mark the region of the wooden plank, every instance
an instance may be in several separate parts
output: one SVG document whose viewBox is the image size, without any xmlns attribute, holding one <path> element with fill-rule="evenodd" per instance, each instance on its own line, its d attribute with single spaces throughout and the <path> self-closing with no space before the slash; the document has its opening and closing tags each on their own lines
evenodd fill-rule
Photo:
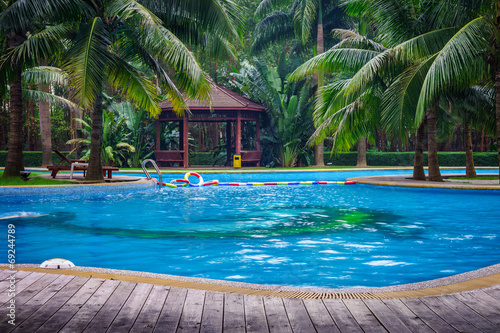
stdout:
<svg viewBox="0 0 500 333">
<path fill-rule="evenodd" d="M 245 320 L 246 324 L 246 332 L 270 332 L 268 327 L 264 309 L 263 301 L 261 296 L 251 295 L 245 295 L 244 298 Z"/>
<path fill-rule="evenodd" d="M 222 332 L 223 324 L 224 297 L 224 294 L 219 292 L 207 291 L 205 296 L 205 300 L 202 317 L 200 333 L 209 333 Z"/>
<path fill-rule="evenodd" d="M 402 302 L 414 313 L 420 318 L 430 327 L 435 331 L 440 333 L 453 332 L 457 332 L 453 327 L 443 320 L 435 313 L 424 304 L 420 299 L 416 298 L 412 298 L 410 299 L 401 299 Z"/>
<path fill-rule="evenodd" d="M 115 290 L 88 325 L 83 332 L 88 333 L 104 332 L 108 330 L 113 321 L 133 291 L 137 284 L 135 283 L 122 281 Z"/>
<path fill-rule="evenodd" d="M 442 295 L 438 297 L 442 302 L 465 318 L 472 324 L 479 329 L 483 331 L 486 331 L 492 328 L 492 323 L 484 317 L 482 316 L 465 304 L 452 295 Z"/>
<path fill-rule="evenodd" d="M 470 293 L 470 295 L 471 295 L 478 299 L 482 302 L 489 305 L 491 309 L 491 311 L 498 313 L 500 313 L 500 302 L 495 298 L 481 290 L 476 290 Z"/>
<path fill-rule="evenodd" d="M 130 331 L 144 304 L 153 286 L 148 284 L 138 283 L 135 287 L 127 300 L 111 324 L 107 332 L 110 333 L 118 332 L 118 333 Z"/>
<path fill-rule="evenodd" d="M 0 270 L 1 275 L 0 278 L 0 293 L 4 294 L 3 293 L 3 292 L 10 288 L 11 278 L 12 277 L 14 277 L 15 283 L 18 284 L 20 280 L 21 280 L 31 274 L 32 274 L 32 272 L 26 271 L 16 271 L 4 270 Z"/>
<path fill-rule="evenodd" d="M 70 299 L 51 317 L 35 332 L 39 333 L 48 333 L 57 332 L 68 323 L 71 319 L 104 282 L 106 280 L 91 278 L 88 282 L 83 285 L 74 296 Z"/>
<path fill-rule="evenodd" d="M 47 274 L 43 273 L 34 273 L 30 274 L 24 278 L 19 281 L 16 282 L 16 295 L 18 295 L 23 291 L 34 283 L 42 278 Z M 55 279 L 55 275 L 53 278 Z"/>
<path fill-rule="evenodd" d="M 284 298 L 283 301 L 289 320 L 291 327 L 293 332 L 316 332 L 302 300 L 298 299 Z"/>
<path fill-rule="evenodd" d="M 362 301 L 389 332 L 398 332 L 400 333 L 411 332 L 409 328 L 379 299 L 367 299 Z"/>
<path fill-rule="evenodd" d="M 440 301 L 438 297 L 432 296 L 434 297 L 423 297 L 419 299 L 435 312 L 439 316 L 450 325 L 456 328 L 459 332 L 477 333 L 482 332 L 474 326 L 452 309 L 447 306 L 442 302 Z"/>
<path fill-rule="evenodd" d="M 223 332 L 228 333 L 232 332 L 239 333 L 245 331 L 245 320 L 244 313 L 243 296 L 238 294 L 224 294 L 224 304 L 223 327 Z"/>
<path fill-rule="evenodd" d="M 495 297 L 499 303 L 500 301 L 500 289 L 498 288 L 492 288 L 488 289 L 483 289 L 483 291 L 492 297 Z"/>
<path fill-rule="evenodd" d="M 497 299 L 498 302 L 500 302 L 500 289 L 496 288 L 493 288 L 489 289 L 484 289 L 484 293 L 485 292 L 491 296 Z"/>
<path fill-rule="evenodd" d="M 18 273 L 23 271 L 9 270 L 2 270 L 4 269 L 0 270 L 0 280 L 3 280 L 8 278 L 13 274 Z"/>
<path fill-rule="evenodd" d="M 269 330 L 272 333 L 292 333 L 290 325 L 283 302 L 282 298 L 272 297 L 264 297 L 263 299 L 266 316 Z"/>
<path fill-rule="evenodd" d="M 171 332 L 175 332 L 178 326 L 179 321 L 181 316 L 181 312 L 184 304 L 187 293 L 187 289 L 184 288 L 172 287 L 169 292 L 164 305 L 160 314 L 156 325 L 154 329 L 155 333 Z"/>
<path fill-rule="evenodd" d="M 142 332 L 140 333 L 152 332 L 155 326 L 168 294 L 171 287 L 166 286 L 154 285 L 137 318 L 133 326 L 130 331 L 135 333 Z"/>
<path fill-rule="evenodd" d="M 22 321 L 22 317 L 16 319 L 16 329 L 11 332 L 34 332 L 39 328 L 71 298 L 90 278 L 84 277 L 74 277 L 58 292 L 52 297 L 42 306 L 38 308 L 39 309 L 23 322 Z M 29 302 L 23 306 L 23 308 L 27 306 Z"/>
<path fill-rule="evenodd" d="M 399 299 L 385 299 L 381 301 L 409 328 L 411 332 L 428 333 L 433 333 L 434 331 L 416 315 Z"/>
<path fill-rule="evenodd" d="M 95 316 L 111 295 L 115 290 L 120 283 L 119 281 L 115 280 L 105 280 L 93 294 L 83 305 L 71 319 L 65 325 L 59 332 L 62 333 L 66 333 L 81 332 L 85 329 L 88 324 Z"/>
<path fill-rule="evenodd" d="M 484 302 L 475 297 L 470 293 L 461 293 L 452 295 L 465 304 L 485 318 L 494 324 L 500 325 L 500 316 L 498 315 L 498 311 L 492 311 L 491 305 Z"/>
<path fill-rule="evenodd" d="M 56 276 L 57 278 L 46 287 L 41 290 L 35 295 L 27 301 L 21 306 L 16 304 L 16 324 L 14 327 L 6 322 L 0 322 L 0 332 L 9 332 L 17 328 L 21 324 L 30 316 L 35 312 L 53 296 L 73 279 L 75 277 L 69 276 Z M 17 296 L 15 299 L 17 303 Z"/>
<path fill-rule="evenodd" d="M 341 332 L 363 332 L 361 328 L 345 305 L 341 299 L 323 299 L 323 302 L 337 326 Z"/>
<path fill-rule="evenodd" d="M 340 332 L 329 313 L 324 304 L 321 300 L 313 299 L 304 299 L 303 302 L 314 326 L 318 333 L 323 333 L 321 332 L 330 333 Z"/>
<path fill-rule="evenodd" d="M 10 288 L 11 282 L 11 277 L 13 277 L 14 283 L 17 283 L 19 279 L 20 280 L 17 276 L 18 271 L 14 271 L 0 270 L 0 291 L 2 296 L 6 290 Z M 4 303 L 4 300 L 0 301 L 0 302 Z"/>
<path fill-rule="evenodd" d="M 15 298 L 16 308 L 19 308 L 37 294 L 49 286 L 55 279 L 59 277 L 58 275 L 50 274 L 45 274 L 39 277 L 35 276 L 33 277 L 37 279 L 33 283 L 31 280 L 27 280 L 25 284 L 22 284 L 23 280 L 21 280 L 16 288 L 16 293 Z M 2 307 L 6 306 L 8 302 L 6 302 Z"/>
<path fill-rule="evenodd" d="M 346 306 L 360 326 L 366 333 L 382 333 L 387 331 L 375 316 L 363 302 L 362 300 L 356 299 L 348 299 L 343 301 Z"/>
<path fill-rule="evenodd" d="M 188 289 L 188 290 L 178 327 L 177 332 L 199 332 L 200 330 L 203 307 L 205 299 L 205 290 Z"/>
</svg>

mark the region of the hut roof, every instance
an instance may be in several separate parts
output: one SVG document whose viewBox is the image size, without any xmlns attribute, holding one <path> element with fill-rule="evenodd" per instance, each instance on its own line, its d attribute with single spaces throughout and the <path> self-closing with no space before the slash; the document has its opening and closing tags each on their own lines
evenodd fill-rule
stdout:
<svg viewBox="0 0 500 333">
<path fill-rule="evenodd" d="M 256 103 L 249 99 L 227 89 L 218 85 L 212 84 L 212 94 L 211 92 L 213 107 L 213 111 L 222 110 L 236 110 L 259 111 L 265 111 L 265 107 Z M 196 100 L 188 99 L 186 102 L 190 110 L 208 110 L 210 109 L 209 105 L 200 102 Z M 161 109 L 167 111 L 172 109 L 170 101 L 164 100 L 161 104 Z"/>
</svg>

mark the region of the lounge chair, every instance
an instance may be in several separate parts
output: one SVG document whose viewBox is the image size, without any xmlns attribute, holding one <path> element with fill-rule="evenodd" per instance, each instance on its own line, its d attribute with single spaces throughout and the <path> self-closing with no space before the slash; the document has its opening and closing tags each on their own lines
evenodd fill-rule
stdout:
<svg viewBox="0 0 500 333">
<path fill-rule="evenodd" d="M 83 171 L 83 175 L 85 178 L 85 174 L 88 168 L 88 163 L 84 160 L 70 160 L 60 152 L 55 149 L 53 151 L 59 156 L 61 157 L 61 161 L 57 165 L 53 166 L 47 166 L 47 169 L 51 171 L 51 177 L 54 179 L 59 171 Z M 107 179 L 112 179 L 112 171 L 117 171 L 120 169 L 116 167 L 106 166 L 102 166 L 104 178 L 107 172 Z M 64 165 L 65 162 L 68 165 Z"/>
</svg>

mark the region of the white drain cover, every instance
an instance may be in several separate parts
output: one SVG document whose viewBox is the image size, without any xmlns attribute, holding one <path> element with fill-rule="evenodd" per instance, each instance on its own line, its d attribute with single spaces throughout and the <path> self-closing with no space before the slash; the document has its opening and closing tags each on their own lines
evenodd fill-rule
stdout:
<svg viewBox="0 0 500 333">
<path fill-rule="evenodd" d="M 59 258 L 53 258 L 55 259 L 50 259 L 43 262 L 40 266 L 40 268 L 46 268 L 59 269 L 75 267 L 75 265 L 70 261 L 65 259 Z"/>
</svg>

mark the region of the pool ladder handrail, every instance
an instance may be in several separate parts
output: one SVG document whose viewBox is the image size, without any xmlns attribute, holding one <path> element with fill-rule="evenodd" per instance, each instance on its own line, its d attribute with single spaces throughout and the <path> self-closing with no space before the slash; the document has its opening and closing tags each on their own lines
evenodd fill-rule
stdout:
<svg viewBox="0 0 500 333">
<path fill-rule="evenodd" d="M 156 171 L 159 177 L 159 183 L 158 183 L 160 190 L 163 184 L 162 181 L 162 176 L 161 172 L 158 167 L 155 161 L 151 159 L 147 159 L 143 161 L 141 165 L 144 172 L 148 180 L 151 180 L 152 178 L 146 168 L 146 164 L 149 162 L 152 164 Z"/>
</svg>

